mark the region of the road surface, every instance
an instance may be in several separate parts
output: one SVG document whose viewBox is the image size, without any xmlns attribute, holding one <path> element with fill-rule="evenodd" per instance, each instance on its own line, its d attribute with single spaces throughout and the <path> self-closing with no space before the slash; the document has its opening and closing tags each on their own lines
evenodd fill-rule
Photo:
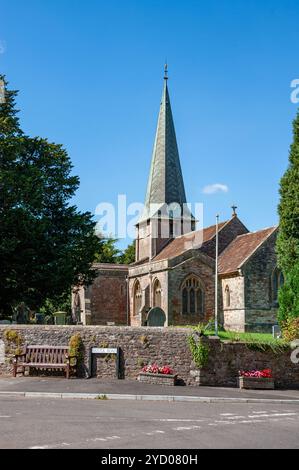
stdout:
<svg viewBox="0 0 299 470">
<path fill-rule="evenodd" d="M 65 449 L 88 448 L 104 449 L 165 448 L 197 449 L 208 448 L 299 448 L 299 405 L 250 404 L 155 402 L 116 400 L 92 400 L 0 397 L 0 448 L 22 448 Z"/>
</svg>

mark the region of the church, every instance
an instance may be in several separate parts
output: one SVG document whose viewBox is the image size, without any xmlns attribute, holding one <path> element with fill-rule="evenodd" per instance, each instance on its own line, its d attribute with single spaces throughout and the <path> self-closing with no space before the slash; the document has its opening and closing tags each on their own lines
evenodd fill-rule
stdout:
<svg viewBox="0 0 299 470">
<path fill-rule="evenodd" d="M 277 324 L 278 290 L 283 281 L 283 275 L 277 267 L 275 248 L 278 227 L 269 227 L 252 233 L 240 220 L 234 206 L 231 218 L 216 225 L 196 230 L 196 219 L 188 209 L 169 94 L 167 68 L 165 67 L 164 83 L 143 214 L 136 226 L 136 261 L 129 265 L 105 264 L 94 264 L 97 276 L 91 286 L 74 287 L 72 295 L 72 310 L 79 323 L 87 325 L 109 325 L 156 326 L 194 325 L 212 320 L 215 314 L 216 238 L 217 242 L 218 310 L 219 324 L 227 330 L 239 332 L 271 332 L 273 325 Z"/>
</svg>

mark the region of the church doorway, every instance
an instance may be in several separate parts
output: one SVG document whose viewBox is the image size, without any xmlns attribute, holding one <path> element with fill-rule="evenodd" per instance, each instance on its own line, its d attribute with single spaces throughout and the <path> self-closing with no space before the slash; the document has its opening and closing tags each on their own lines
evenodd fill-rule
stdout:
<svg viewBox="0 0 299 470">
<path fill-rule="evenodd" d="M 148 313 L 146 325 L 152 327 L 164 327 L 166 320 L 166 316 L 163 310 L 159 307 L 153 307 Z"/>
</svg>

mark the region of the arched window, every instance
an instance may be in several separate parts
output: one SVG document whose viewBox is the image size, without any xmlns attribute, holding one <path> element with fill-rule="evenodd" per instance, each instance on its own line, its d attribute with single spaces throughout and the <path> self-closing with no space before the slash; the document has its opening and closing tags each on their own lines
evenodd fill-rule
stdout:
<svg viewBox="0 0 299 470">
<path fill-rule="evenodd" d="M 183 283 L 181 288 L 182 302 L 182 313 L 185 314 L 192 314 L 192 315 L 196 314 L 202 316 L 204 315 L 204 291 L 200 282 L 195 276 L 189 276 Z"/>
<path fill-rule="evenodd" d="M 228 285 L 226 285 L 225 290 L 225 307 L 230 307 L 231 298 L 230 297 L 230 290 Z"/>
<path fill-rule="evenodd" d="M 284 283 L 284 277 L 282 272 L 279 268 L 275 268 L 272 275 L 272 301 L 273 303 L 277 303 L 278 301 L 278 293 L 279 289 Z"/>
<path fill-rule="evenodd" d="M 156 307 L 161 307 L 161 291 L 162 293 L 160 281 L 157 278 L 154 282 L 153 287 L 153 306 Z"/>
<path fill-rule="evenodd" d="M 137 280 L 134 285 L 133 292 L 133 298 L 134 306 L 133 304 L 134 315 L 136 315 L 140 312 L 142 304 L 142 293 L 140 284 L 138 280 Z"/>
<path fill-rule="evenodd" d="M 190 304 L 190 313 L 193 314 L 195 313 L 195 292 L 193 288 L 191 288 L 189 292 Z"/>
<path fill-rule="evenodd" d="M 183 313 L 188 313 L 188 291 L 186 287 L 182 289 L 182 301 Z"/>
<path fill-rule="evenodd" d="M 198 313 L 201 315 L 205 314 L 204 313 L 204 294 L 202 289 L 198 289 L 197 292 L 197 301 Z"/>
</svg>

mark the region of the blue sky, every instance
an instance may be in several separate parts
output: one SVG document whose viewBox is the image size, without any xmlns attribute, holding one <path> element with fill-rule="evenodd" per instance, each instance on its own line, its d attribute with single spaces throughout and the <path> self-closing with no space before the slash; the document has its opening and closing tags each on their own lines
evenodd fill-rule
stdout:
<svg viewBox="0 0 299 470">
<path fill-rule="evenodd" d="M 96 205 L 103 201 L 115 203 L 119 194 L 126 194 L 128 203 L 144 200 L 162 88 L 163 67 L 166 56 L 169 66 L 169 87 L 188 202 L 204 202 L 204 224 L 213 224 L 217 213 L 223 221 L 231 215 L 231 203 L 238 204 L 238 215 L 251 231 L 276 224 L 279 180 L 287 165 L 288 151 L 292 136 L 291 124 L 298 106 L 290 101 L 290 82 L 299 77 L 298 47 L 299 41 L 299 0 L 244 1 L 154 0 L 125 1 L 77 0 L 0 0 L 0 72 L 6 74 L 12 88 L 20 89 L 18 101 L 23 129 L 32 135 L 39 135 L 66 146 L 81 183 L 75 201 L 79 208 L 94 213 Z M 215 183 L 228 186 L 228 191 L 203 195 L 203 187 Z"/>
</svg>

